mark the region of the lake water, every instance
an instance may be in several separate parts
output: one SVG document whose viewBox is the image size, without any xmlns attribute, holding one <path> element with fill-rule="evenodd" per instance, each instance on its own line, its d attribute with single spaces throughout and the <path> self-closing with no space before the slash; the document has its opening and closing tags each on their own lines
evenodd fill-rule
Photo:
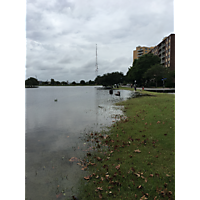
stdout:
<svg viewBox="0 0 200 200">
<path fill-rule="evenodd" d="M 26 88 L 26 122 L 25 145 L 25 158 L 26 168 L 25 173 L 26 177 L 25 194 L 27 200 L 41 200 L 68 199 L 73 195 L 77 194 L 77 187 L 79 179 L 85 176 L 86 172 L 81 170 L 80 166 L 68 160 L 73 157 L 83 158 L 87 152 L 83 151 L 87 148 L 83 138 L 85 134 L 96 131 L 100 131 L 111 125 L 116 120 L 116 116 L 124 115 L 123 114 L 120 108 L 115 106 L 114 103 L 124 100 L 131 96 L 131 91 L 120 90 L 121 96 L 115 96 L 116 91 L 114 91 L 112 96 L 109 94 L 109 90 L 102 90 L 92 86 L 84 86 L 42 87 L 36 88 Z M 65 196 L 61 195 L 62 190 L 64 190 Z"/>
</svg>

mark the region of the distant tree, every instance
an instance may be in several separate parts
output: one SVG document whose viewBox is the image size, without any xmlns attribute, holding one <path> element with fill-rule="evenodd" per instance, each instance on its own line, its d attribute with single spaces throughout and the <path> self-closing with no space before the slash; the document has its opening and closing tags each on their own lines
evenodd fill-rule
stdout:
<svg viewBox="0 0 200 200">
<path fill-rule="evenodd" d="M 137 84 L 141 85 L 144 84 L 145 80 L 144 78 L 144 74 L 151 66 L 156 64 L 160 64 L 160 58 L 157 56 L 150 53 L 151 54 L 146 54 L 142 56 L 137 59 L 134 60 L 132 67 L 129 68 L 126 76 L 130 82 L 134 83 L 135 79 L 137 82 Z"/>
<path fill-rule="evenodd" d="M 63 81 L 60 83 L 63 85 L 67 85 L 67 82 Z"/>
<path fill-rule="evenodd" d="M 55 85 L 55 83 L 54 79 L 51 79 L 51 85 Z"/>
<path fill-rule="evenodd" d="M 95 80 L 95 83 L 99 85 L 108 86 L 113 86 L 111 85 L 122 83 L 124 80 L 124 76 L 122 72 L 111 72 L 113 73 L 109 73 L 102 75 L 104 76 L 97 76 Z"/>
<path fill-rule="evenodd" d="M 70 84 L 75 85 L 76 85 L 76 82 L 74 81 Z"/>
<path fill-rule="evenodd" d="M 94 85 L 96 83 L 94 81 L 90 80 L 89 80 L 88 84 L 90 85 Z"/>
<path fill-rule="evenodd" d="M 32 86 L 40 85 L 39 84 L 39 83 L 37 79 L 32 77 L 31 77 L 26 80 L 25 81 L 25 85 Z"/>
<path fill-rule="evenodd" d="M 48 85 L 48 81 L 45 81 L 44 83 L 43 81 L 43 85 Z"/>
<path fill-rule="evenodd" d="M 143 79 L 150 80 L 154 80 L 156 84 L 155 86 L 157 87 L 158 85 L 157 86 L 158 80 L 162 86 L 162 79 L 165 78 L 168 73 L 169 69 L 164 67 L 164 66 L 160 64 L 156 64 L 152 66 L 145 72 L 143 77 L 145 78 Z"/>
<path fill-rule="evenodd" d="M 166 78 L 165 85 L 167 87 L 175 87 L 175 70 L 168 70 L 168 72 L 165 76 L 164 78 Z"/>
<path fill-rule="evenodd" d="M 85 85 L 86 84 L 84 80 L 81 80 L 80 83 L 81 85 Z"/>
<path fill-rule="evenodd" d="M 60 85 L 60 82 L 58 81 L 54 82 L 57 84 L 55 85 Z"/>
</svg>

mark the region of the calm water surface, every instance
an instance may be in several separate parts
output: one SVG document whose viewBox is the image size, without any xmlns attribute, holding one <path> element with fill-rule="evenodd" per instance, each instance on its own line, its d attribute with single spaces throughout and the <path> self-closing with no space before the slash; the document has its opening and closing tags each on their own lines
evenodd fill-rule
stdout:
<svg viewBox="0 0 200 200">
<path fill-rule="evenodd" d="M 26 182 L 25 195 L 27 200 L 39 200 L 70 199 L 72 195 L 76 195 L 78 182 L 80 178 L 85 176 L 86 172 L 81 170 L 80 166 L 68 160 L 72 157 L 83 158 L 87 152 L 83 151 L 86 149 L 83 138 L 85 133 L 89 133 L 95 131 L 100 131 L 111 125 L 114 120 L 116 115 L 122 115 L 123 113 L 119 107 L 114 106 L 114 103 L 124 100 L 131 96 L 131 91 L 121 90 L 121 96 L 110 95 L 108 90 L 100 90 L 92 86 L 78 87 L 80 86 L 73 87 L 69 86 L 65 87 L 50 87 L 28 88 L 26 90 L 26 134 L 25 138 L 26 152 Z M 65 192 L 65 196 L 59 195 L 63 189 Z M 53 101 L 57 98 L 57 102 Z"/>
</svg>

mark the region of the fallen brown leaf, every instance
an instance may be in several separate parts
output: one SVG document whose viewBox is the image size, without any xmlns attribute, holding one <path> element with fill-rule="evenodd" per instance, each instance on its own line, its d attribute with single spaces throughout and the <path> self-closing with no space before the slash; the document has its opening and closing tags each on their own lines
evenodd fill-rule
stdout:
<svg viewBox="0 0 200 200">
<path fill-rule="evenodd" d="M 140 174 L 138 173 L 133 173 L 137 176 L 140 177 Z"/>
<path fill-rule="evenodd" d="M 97 191 L 98 190 L 102 191 L 104 189 L 101 187 L 97 187 Z"/>
<path fill-rule="evenodd" d="M 109 175 L 104 176 L 106 177 L 107 180 L 109 177 Z"/>
<path fill-rule="evenodd" d="M 172 193 L 173 192 L 169 191 L 169 194 L 172 195 Z"/>
<path fill-rule="evenodd" d="M 100 161 L 103 159 L 99 157 L 98 158 L 97 156 L 97 160 Z"/>
<path fill-rule="evenodd" d="M 136 188 L 141 189 L 143 187 L 140 185 Z"/>
<path fill-rule="evenodd" d="M 120 169 L 120 164 L 115 167 L 118 171 Z"/>
<path fill-rule="evenodd" d="M 147 199 L 145 195 L 143 195 L 140 199 L 140 200 L 144 200 L 148 199 L 148 197 Z"/>
<path fill-rule="evenodd" d="M 90 175 L 83 178 L 86 180 L 89 180 L 90 179 Z"/>
<path fill-rule="evenodd" d="M 136 153 L 140 153 L 142 152 L 138 149 L 133 151 Z"/>
<path fill-rule="evenodd" d="M 80 169 L 83 170 L 83 171 L 87 169 L 87 166 Z"/>
<path fill-rule="evenodd" d="M 88 164 L 93 166 L 97 164 L 89 162 L 90 163 Z"/>
<path fill-rule="evenodd" d="M 75 157 L 73 157 L 69 160 L 70 162 L 79 161 L 79 159 Z"/>
<path fill-rule="evenodd" d="M 153 177 L 153 174 L 148 175 L 151 177 Z"/>
</svg>

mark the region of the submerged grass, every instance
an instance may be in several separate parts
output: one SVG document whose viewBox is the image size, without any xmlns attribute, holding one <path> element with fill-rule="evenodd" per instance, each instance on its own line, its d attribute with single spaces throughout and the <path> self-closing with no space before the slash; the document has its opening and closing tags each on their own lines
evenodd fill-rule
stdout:
<svg viewBox="0 0 200 200">
<path fill-rule="evenodd" d="M 88 151 L 85 161 L 85 176 L 81 181 L 78 199 L 164 199 L 175 199 L 175 112 L 175 96 L 170 94 L 141 92 L 156 95 L 154 96 L 146 96 L 139 98 L 133 98 L 117 104 L 124 106 L 124 112 L 127 117 L 115 122 L 108 132 L 100 133 L 91 133 L 87 135 L 86 141 L 95 143 L 94 147 L 97 150 Z"/>
</svg>

